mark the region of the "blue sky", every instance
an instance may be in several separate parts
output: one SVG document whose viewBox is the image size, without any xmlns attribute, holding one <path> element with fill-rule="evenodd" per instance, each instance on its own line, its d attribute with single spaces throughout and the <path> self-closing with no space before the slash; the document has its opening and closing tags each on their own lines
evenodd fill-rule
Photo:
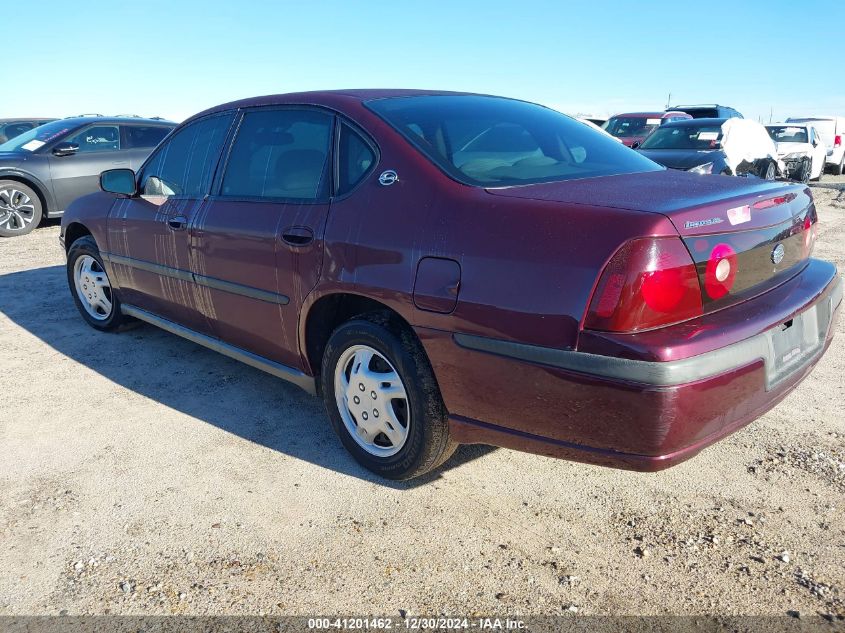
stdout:
<svg viewBox="0 0 845 633">
<path fill-rule="evenodd" d="M 35 16 L 32 3 L 10 2 L 4 9 L 5 43 L 4 85 L 8 88 L 0 99 L 0 116 L 65 116 L 87 112 L 157 115 L 179 120 L 212 105 L 248 96 L 304 90 L 357 87 L 435 88 L 493 93 L 535 101 L 571 113 L 611 114 L 623 111 L 663 108 L 670 90 L 674 103 L 717 102 L 736 107 L 748 117 L 779 120 L 788 116 L 835 113 L 845 115 L 845 1 L 815 0 L 698 3 L 688 8 L 686 2 L 444 1 L 413 2 L 372 0 L 322 1 L 112 0 L 38 0 Z M 12 44 L 12 30 L 22 38 Z"/>
</svg>

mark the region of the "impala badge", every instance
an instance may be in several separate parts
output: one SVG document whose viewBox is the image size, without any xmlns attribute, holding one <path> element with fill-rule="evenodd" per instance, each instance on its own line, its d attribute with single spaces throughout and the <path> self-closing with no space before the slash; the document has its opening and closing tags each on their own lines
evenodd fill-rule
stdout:
<svg viewBox="0 0 845 633">
<path fill-rule="evenodd" d="M 384 186 L 388 186 L 394 184 L 398 179 L 398 174 L 393 170 L 386 170 L 380 174 L 379 179 L 379 183 Z"/>
<path fill-rule="evenodd" d="M 722 223 L 724 221 L 719 217 L 715 217 L 713 218 L 690 221 L 685 222 L 684 228 L 688 229 L 701 227 L 713 225 Z"/>
<path fill-rule="evenodd" d="M 783 259 L 785 254 L 785 249 L 782 243 L 778 243 L 774 248 L 771 253 L 771 261 L 776 265 L 780 263 Z"/>
</svg>

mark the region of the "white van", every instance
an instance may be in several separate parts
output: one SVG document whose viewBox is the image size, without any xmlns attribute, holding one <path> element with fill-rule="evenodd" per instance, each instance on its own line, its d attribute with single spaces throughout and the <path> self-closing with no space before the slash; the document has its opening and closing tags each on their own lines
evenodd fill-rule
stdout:
<svg viewBox="0 0 845 633">
<path fill-rule="evenodd" d="M 839 116 L 820 116 L 816 117 L 787 118 L 786 123 L 802 123 L 813 124 L 827 148 L 826 166 L 836 175 L 842 175 L 845 171 L 845 117 Z"/>
</svg>

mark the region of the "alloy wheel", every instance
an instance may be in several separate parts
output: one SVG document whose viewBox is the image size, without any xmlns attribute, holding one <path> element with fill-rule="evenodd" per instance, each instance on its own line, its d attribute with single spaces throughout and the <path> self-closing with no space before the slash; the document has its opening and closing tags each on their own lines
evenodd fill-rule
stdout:
<svg viewBox="0 0 845 633">
<path fill-rule="evenodd" d="M 101 321 L 108 319 L 112 312 L 113 308 L 112 291 L 107 274 L 96 259 L 89 255 L 82 255 L 75 261 L 73 275 L 75 290 L 82 306 L 88 314 L 94 319 Z"/>
<path fill-rule="evenodd" d="M 10 231 L 22 231 L 33 222 L 36 214 L 36 207 L 32 200 L 28 194 L 18 189 L 9 187 L 9 188 L 0 189 L 0 229 L 6 229 Z"/>
<path fill-rule="evenodd" d="M 353 345 L 343 352 L 335 368 L 335 398 L 338 409 L 347 431 L 357 444 L 370 454 L 382 458 L 392 456 L 399 452 L 407 441 L 411 420 L 407 393 L 401 378 L 395 368 L 380 352 L 366 345 Z"/>
</svg>

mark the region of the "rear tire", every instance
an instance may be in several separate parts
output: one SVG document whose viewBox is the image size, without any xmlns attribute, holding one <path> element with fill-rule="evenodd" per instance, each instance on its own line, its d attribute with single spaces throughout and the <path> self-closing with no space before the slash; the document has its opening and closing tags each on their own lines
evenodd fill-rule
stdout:
<svg viewBox="0 0 845 633">
<path fill-rule="evenodd" d="M 14 237 L 28 234 L 39 224 L 42 218 L 43 211 L 40 199 L 33 189 L 17 181 L 0 180 L 0 237 Z"/>
<path fill-rule="evenodd" d="M 358 317 L 339 326 L 331 336 L 323 355 L 321 375 L 322 395 L 332 426 L 344 446 L 363 467 L 384 478 L 402 480 L 416 477 L 437 468 L 451 456 L 458 445 L 449 437 L 448 415 L 428 359 L 413 332 L 397 323 L 386 313 L 374 313 Z"/>
<path fill-rule="evenodd" d="M 834 168 L 834 174 L 837 175 L 841 176 L 841 175 L 845 174 L 845 153 L 843 153 L 843 156 L 838 166 Z"/>
<path fill-rule="evenodd" d="M 93 328 L 103 331 L 115 331 L 128 321 L 121 311 L 119 298 L 113 290 L 96 243 L 92 236 L 86 235 L 73 242 L 68 251 L 66 270 L 70 292 L 79 311 L 85 321 Z"/>
</svg>

